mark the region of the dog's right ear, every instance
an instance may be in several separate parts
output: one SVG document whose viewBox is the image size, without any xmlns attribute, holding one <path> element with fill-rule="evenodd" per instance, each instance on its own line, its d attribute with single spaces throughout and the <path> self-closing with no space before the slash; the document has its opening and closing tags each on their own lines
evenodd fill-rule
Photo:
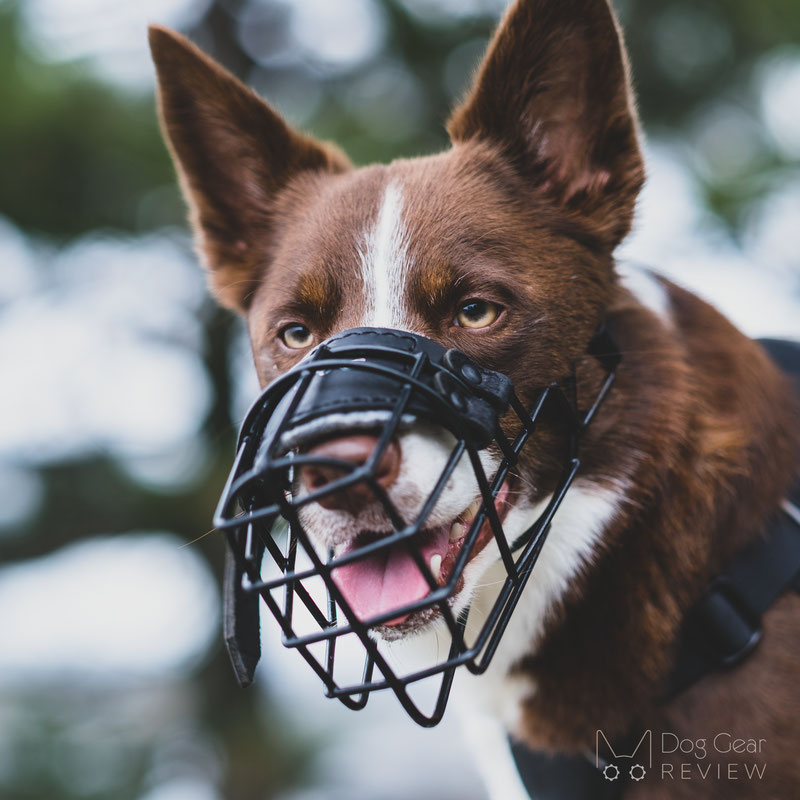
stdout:
<svg viewBox="0 0 800 800">
<path fill-rule="evenodd" d="M 158 103 L 162 128 L 178 172 L 183 193 L 190 208 L 192 223 L 201 254 L 210 272 L 212 287 L 220 303 L 241 313 L 246 311 L 263 265 L 273 222 L 276 196 L 298 172 L 309 171 L 343 172 L 350 167 L 347 159 L 339 150 L 293 131 L 263 100 L 182 36 L 160 26 L 150 26 L 149 39 L 158 79 Z"/>
</svg>

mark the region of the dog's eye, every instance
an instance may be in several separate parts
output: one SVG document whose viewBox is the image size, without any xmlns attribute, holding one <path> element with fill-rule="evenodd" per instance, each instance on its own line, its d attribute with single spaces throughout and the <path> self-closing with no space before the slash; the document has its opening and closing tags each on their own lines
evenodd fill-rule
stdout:
<svg viewBox="0 0 800 800">
<path fill-rule="evenodd" d="M 459 308 L 455 320 L 455 324 L 461 327 L 475 329 L 487 327 L 493 323 L 499 316 L 501 309 L 498 305 L 490 301 L 479 299 L 471 299 L 464 302 Z"/>
<path fill-rule="evenodd" d="M 304 349 L 309 347 L 313 342 L 313 335 L 309 329 L 304 325 L 296 323 L 292 323 L 282 328 L 279 334 L 280 338 L 286 346 L 292 349 Z"/>
</svg>

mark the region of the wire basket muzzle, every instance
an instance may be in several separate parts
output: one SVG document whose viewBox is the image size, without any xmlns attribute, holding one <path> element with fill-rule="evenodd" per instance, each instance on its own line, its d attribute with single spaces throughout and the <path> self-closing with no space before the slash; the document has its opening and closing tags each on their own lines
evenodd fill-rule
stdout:
<svg viewBox="0 0 800 800">
<path fill-rule="evenodd" d="M 260 656 L 259 607 L 263 601 L 279 624 L 284 645 L 297 650 L 321 679 L 327 693 L 351 708 L 362 708 L 375 691 L 391 688 L 414 721 L 430 727 L 442 718 L 456 667 L 463 665 L 476 674 L 486 670 L 546 536 L 550 521 L 578 469 L 574 435 L 556 491 L 545 509 L 517 541 L 508 542 L 499 510 L 512 471 L 541 414 L 548 409 L 571 421 L 574 433 L 581 426 L 569 397 L 558 385 L 543 388 L 528 410 L 519 402 L 507 377 L 474 364 L 466 355 L 414 334 L 382 329 L 357 329 L 329 339 L 300 364 L 267 388 L 252 408 L 242 428 L 236 460 L 218 508 L 214 523 L 228 533 L 229 550 L 225 581 L 225 638 L 238 680 L 248 686 Z M 406 519 L 376 475 L 383 455 L 394 439 L 422 421 L 440 426 L 449 431 L 450 451 L 413 519 Z M 365 487 L 386 521 L 384 528 L 345 547 L 328 546 L 305 525 L 309 508 L 357 485 Z M 429 557 L 432 537 L 445 535 L 427 525 L 429 518 L 459 464 L 468 464 L 479 493 L 479 507 L 444 575 L 434 574 Z M 348 598 L 344 576 L 355 570 L 367 575 L 379 559 L 402 559 L 402 568 L 425 586 L 407 601 L 371 614 L 358 613 Z M 505 573 L 482 625 L 467 632 L 469 605 L 457 603 L 465 570 L 476 549 L 495 545 Z M 404 631 L 405 621 L 434 625 L 440 646 L 425 665 L 399 665 L 392 660 L 392 634 Z M 376 438 L 373 454 L 359 464 L 315 455 L 314 443 L 362 431 Z M 309 467 L 329 469 L 336 477 L 318 489 L 303 487 L 302 474 Z M 505 413 L 514 417 L 515 438 L 507 439 L 499 422 Z M 495 455 L 492 471 L 486 472 L 481 455 L 489 447 Z"/>
</svg>

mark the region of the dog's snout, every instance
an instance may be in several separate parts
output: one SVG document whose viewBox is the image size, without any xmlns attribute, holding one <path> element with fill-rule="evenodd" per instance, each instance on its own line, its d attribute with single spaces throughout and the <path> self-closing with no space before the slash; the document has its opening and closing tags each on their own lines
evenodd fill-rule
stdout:
<svg viewBox="0 0 800 800">
<path fill-rule="evenodd" d="M 308 451 L 308 455 L 345 461 L 359 468 L 369 462 L 379 441 L 377 435 L 359 434 L 330 439 L 314 446 Z M 367 505 L 378 500 L 367 482 L 360 481 L 347 487 L 320 498 L 317 502 L 326 509 L 347 510 L 354 514 Z M 384 449 L 374 469 L 375 482 L 387 491 L 395 482 L 400 471 L 401 449 L 397 440 L 392 440 Z M 346 474 L 343 470 L 332 465 L 318 464 L 309 464 L 302 468 L 302 479 L 306 489 L 310 492 L 321 488 Z"/>
</svg>

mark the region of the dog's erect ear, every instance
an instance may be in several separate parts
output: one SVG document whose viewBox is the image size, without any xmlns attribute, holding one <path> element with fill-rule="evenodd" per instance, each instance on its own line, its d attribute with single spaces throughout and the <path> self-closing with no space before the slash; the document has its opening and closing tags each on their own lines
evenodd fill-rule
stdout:
<svg viewBox="0 0 800 800">
<path fill-rule="evenodd" d="M 449 122 L 449 131 L 454 143 L 477 138 L 497 143 L 524 174 L 569 212 L 582 215 L 606 244 L 614 247 L 630 229 L 636 197 L 643 181 L 643 166 L 637 140 L 637 123 L 631 93 L 626 54 L 614 15 L 606 0 L 517 0 L 499 27 L 480 68 L 472 90 Z"/>
<path fill-rule="evenodd" d="M 263 267 L 277 193 L 297 174 L 304 171 L 342 172 L 350 167 L 346 157 L 335 149 L 291 130 L 263 100 L 183 37 L 167 29 L 152 25 L 149 30 L 150 45 L 158 76 L 159 110 L 163 129 L 177 168 L 184 195 L 190 207 L 193 227 L 211 275 L 211 284 L 221 304 L 244 313 Z"/>
</svg>

